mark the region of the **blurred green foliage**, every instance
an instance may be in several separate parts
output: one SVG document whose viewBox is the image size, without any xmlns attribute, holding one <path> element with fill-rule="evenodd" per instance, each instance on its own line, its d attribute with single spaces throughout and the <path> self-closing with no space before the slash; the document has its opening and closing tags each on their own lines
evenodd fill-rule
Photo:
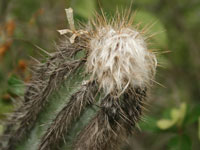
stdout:
<svg viewBox="0 0 200 150">
<path fill-rule="evenodd" d="M 155 23 L 148 34 L 159 33 L 151 39 L 151 48 L 156 48 L 158 52 L 158 57 L 159 65 L 157 73 L 156 82 L 162 84 L 165 88 L 159 85 L 155 85 L 148 103 L 150 104 L 143 120 L 139 125 L 141 131 L 136 132 L 134 137 L 130 138 L 129 145 L 124 149 L 149 150 L 198 150 L 200 146 L 200 57 L 200 18 L 200 0 L 175 0 L 171 1 L 165 0 L 134 0 L 132 6 L 132 12 L 137 11 L 134 24 L 141 22 L 143 27 L 147 24 Z M 23 95 L 24 89 L 23 83 L 28 82 L 31 77 L 31 73 L 29 69 L 34 63 L 28 56 L 41 57 L 38 50 L 34 45 L 38 45 L 48 51 L 54 50 L 54 41 L 58 41 L 59 34 L 55 30 L 66 28 L 67 24 L 64 9 L 68 7 L 73 7 L 75 14 L 75 19 L 80 20 L 85 22 L 94 15 L 94 11 L 101 12 L 100 7 L 104 10 L 107 17 L 110 18 L 115 14 L 117 7 L 123 10 L 129 8 L 133 0 L 38 0 L 1 0 L 0 3 L 0 121 L 6 118 L 4 114 L 12 111 L 14 103 L 20 103 L 19 98 Z M 0 125 L 0 134 L 2 131 L 2 125 Z M 171 51 L 171 53 L 166 52 Z"/>
</svg>

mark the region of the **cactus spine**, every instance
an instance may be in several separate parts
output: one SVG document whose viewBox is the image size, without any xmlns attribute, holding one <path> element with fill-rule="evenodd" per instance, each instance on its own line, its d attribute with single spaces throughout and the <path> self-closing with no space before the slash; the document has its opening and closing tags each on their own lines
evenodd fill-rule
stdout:
<svg viewBox="0 0 200 150">
<path fill-rule="evenodd" d="M 95 20 L 91 20 L 90 28 L 78 30 L 75 29 L 73 19 L 73 13 L 72 9 L 66 9 L 67 17 L 70 25 L 70 29 L 59 30 L 61 35 L 66 35 L 64 39 L 57 48 L 56 52 L 51 54 L 44 52 L 50 56 L 45 63 L 39 63 L 36 67 L 31 82 L 27 85 L 27 89 L 24 98 L 23 105 L 16 110 L 10 118 L 3 139 L 3 150 L 24 150 L 28 149 L 33 150 L 48 150 L 63 149 L 86 150 L 113 150 L 120 149 L 121 144 L 133 133 L 133 130 L 141 117 L 146 99 L 148 90 L 151 86 L 154 79 L 155 71 L 157 63 L 154 53 L 149 50 L 144 33 L 136 30 L 132 25 L 133 18 L 128 12 L 125 17 L 121 17 L 118 13 L 112 21 L 106 20 L 104 16 L 97 15 Z M 77 55 L 81 52 L 85 52 L 82 56 L 77 58 Z"/>
</svg>

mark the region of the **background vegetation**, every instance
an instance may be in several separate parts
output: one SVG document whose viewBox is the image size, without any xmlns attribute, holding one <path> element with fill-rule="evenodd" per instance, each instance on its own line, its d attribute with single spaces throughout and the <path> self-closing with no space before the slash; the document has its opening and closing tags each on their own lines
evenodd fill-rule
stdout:
<svg viewBox="0 0 200 150">
<path fill-rule="evenodd" d="M 152 33 L 159 32 L 152 40 L 152 47 L 156 48 L 162 54 L 158 56 L 161 67 L 158 68 L 156 81 L 162 85 L 156 85 L 152 91 L 150 96 L 148 110 L 145 114 L 144 121 L 139 124 L 140 130 L 135 131 L 135 136 L 130 138 L 129 143 L 124 149 L 129 150 L 198 150 L 200 146 L 200 51 L 200 0 L 135 0 L 133 3 L 132 11 L 137 10 L 137 15 L 135 19 L 135 23 L 142 22 L 143 25 L 157 21 L 151 30 Z M 129 8 L 131 0 L 60 0 L 1 0 L 0 3 L 0 135 L 3 130 L 3 126 L 2 122 L 5 118 L 5 113 L 9 113 L 13 110 L 13 106 L 20 103 L 20 96 L 23 96 L 24 88 L 24 83 L 27 83 L 31 77 L 31 70 L 28 68 L 34 64 L 30 57 L 40 57 L 36 45 L 48 51 L 54 50 L 54 42 L 58 41 L 59 35 L 55 30 L 66 28 L 67 24 L 64 9 L 71 6 L 75 12 L 75 18 L 85 22 L 92 17 L 94 11 L 100 11 L 100 5 L 110 18 L 115 12 L 117 7 L 123 9 Z"/>
</svg>

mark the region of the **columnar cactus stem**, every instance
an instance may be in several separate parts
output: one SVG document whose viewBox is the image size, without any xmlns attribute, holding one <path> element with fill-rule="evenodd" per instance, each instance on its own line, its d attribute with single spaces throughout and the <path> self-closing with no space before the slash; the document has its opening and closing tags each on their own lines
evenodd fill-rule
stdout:
<svg viewBox="0 0 200 150">
<path fill-rule="evenodd" d="M 119 14 L 111 21 L 106 20 L 105 16 L 96 15 L 96 19 L 92 20 L 89 28 L 76 30 L 74 24 L 72 9 L 66 10 L 68 20 L 70 25 L 70 29 L 58 30 L 61 35 L 65 35 L 65 39 L 58 47 L 58 52 L 51 54 L 45 51 L 49 56 L 46 62 L 38 65 L 31 81 L 27 87 L 23 104 L 20 108 L 16 110 L 11 118 L 12 120 L 8 125 L 4 135 L 3 145 L 5 150 L 48 150 L 65 149 L 84 150 L 113 150 L 120 149 L 121 144 L 133 133 L 133 130 L 140 119 L 144 108 L 144 104 L 148 98 L 147 93 L 151 87 L 155 75 L 157 63 L 155 55 L 152 51 L 148 50 L 148 46 L 144 32 L 145 29 L 140 32 L 132 25 L 133 18 L 129 13 L 122 17 Z M 66 97 L 65 92 L 69 92 L 75 86 L 79 87 Z M 52 96 L 61 93 L 59 99 Z M 66 81 L 72 80 L 73 84 L 66 84 Z M 77 59 L 78 55 L 82 50 L 83 54 Z M 87 110 L 93 110 L 89 116 Z M 47 105 L 53 105 L 55 104 L 54 109 Z M 96 109 L 92 109 L 95 105 Z"/>
<path fill-rule="evenodd" d="M 56 149 L 56 143 L 59 143 L 60 139 L 61 141 L 65 133 L 67 133 L 70 128 L 71 127 L 73 122 L 80 116 L 82 112 L 86 107 L 88 105 L 90 105 L 95 102 L 95 97 L 97 90 L 97 86 L 95 89 L 95 82 L 91 82 L 87 83 L 84 83 L 80 88 L 80 90 L 79 90 L 71 96 L 69 101 L 57 115 L 55 119 L 52 122 L 52 123 L 43 136 L 40 143 L 39 150 L 48 150 L 53 149 L 54 146 Z"/>
</svg>

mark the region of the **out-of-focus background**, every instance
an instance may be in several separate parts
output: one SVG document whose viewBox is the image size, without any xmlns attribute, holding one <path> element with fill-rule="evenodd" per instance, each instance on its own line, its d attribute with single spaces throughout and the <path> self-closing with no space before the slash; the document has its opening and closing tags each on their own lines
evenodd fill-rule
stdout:
<svg viewBox="0 0 200 150">
<path fill-rule="evenodd" d="M 200 0 L 133 0 L 116 0 L 22 0 L 0 0 L 0 134 L 2 133 L 3 127 L 2 122 L 5 118 L 6 114 L 13 111 L 13 106 L 20 103 L 19 97 L 24 94 L 24 83 L 28 83 L 31 77 L 31 70 L 29 69 L 34 63 L 29 56 L 40 57 L 39 51 L 36 47 L 38 46 L 48 51 L 53 51 L 56 42 L 60 37 L 56 30 L 68 27 L 64 9 L 70 7 L 74 8 L 75 19 L 81 21 L 85 22 L 94 15 L 94 11 L 100 12 L 100 6 L 104 10 L 107 17 L 110 18 L 115 14 L 117 8 L 124 10 L 130 7 L 132 2 L 132 12 L 137 11 L 134 24 L 141 22 L 141 27 L 156 22 L 149 32 L 154 33 L 159 33 L 152 37 L 150 47 L 158 50 L 158 56 L 159 66 L 157 70 L 156 83 L 151 93 L 146 112 L 142 122 L 138 126 L 140 127 L 135 132 L 134 137 L 131 137 L 128 145 L 124 147 L 124 150 L 200 150 Z"/>
</svg>

